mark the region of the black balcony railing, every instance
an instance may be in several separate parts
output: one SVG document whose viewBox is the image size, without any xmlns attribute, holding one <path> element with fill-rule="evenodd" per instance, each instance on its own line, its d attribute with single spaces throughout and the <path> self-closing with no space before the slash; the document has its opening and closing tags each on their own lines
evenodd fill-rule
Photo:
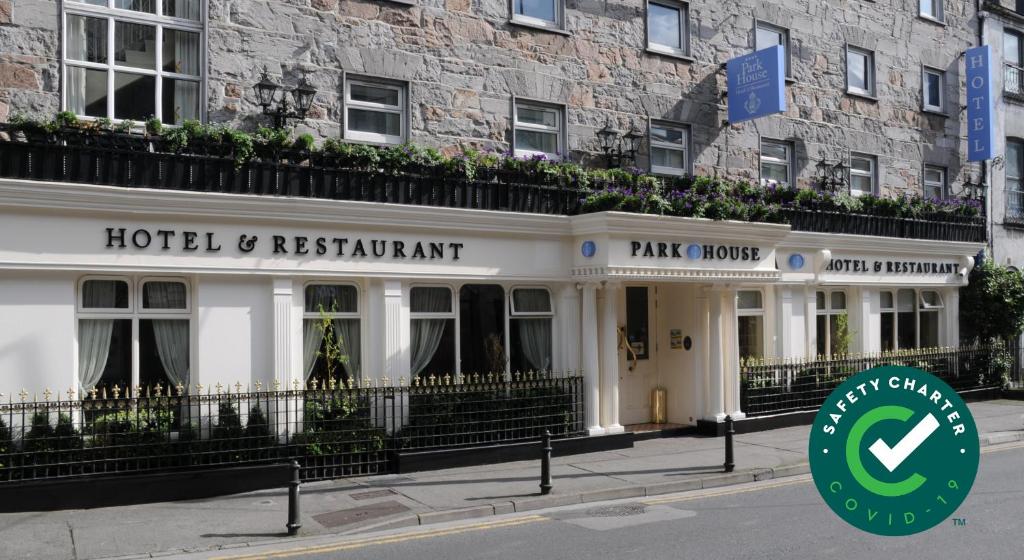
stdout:
<svg viewBox="0 0 1024 560">
<path fill-rule="evenodd" d="M 299 461 L 303 480 L 312 480 L 388 473 L 392 466 L 391 455 L 402 450 L 422 450 L 538 440 L 547 429 L 557 439 L 583 434 L 582 380 L 581 376 L 532 373 L 511 376 L 434 379 L 417 385 L 348 387 L 333 383 L 294 390 L 250 391 L 197 388 L 193 392 L 132 389 L 129 394 L 112 390 L 79 398 L 69 393 L 66 399 L 29 399 L 23 393 L 0 405 L 0 485 L 24 480 L 98 476 Z"/>
<path fill-rule="evenodd" d="M 983 242 L 987 238 L 984 217 L 941 215 L 924 215 L 914 218 L 904 218 L 848 213 L 798 209 L 784 209 L 783 213 L 793 229 L 799 231 L 877 236 L 916 239 L 974 242 Z"/>
<path fill-rule="evenodd" d="M 1003 375 L 1009 372 L 998 372 L 998 361 L 994 359 L 995 353 L 1003 350 L 987 346 L 978 347 L 917 349 L 875 354 L 851 355 L 827 359 L 795 360 L 789 359 L 747 360 L 741 366 L 740 400 L 742 410 L 749 416 L 760 416 L 791 412 L 817 410 L 833 390 L 850 376 L 866 369 L 883 365 L 898 365 L 915 367 L 931 373 L 942 379 L 958 392 L 1001 387 L 1004 383 Z"/>
<path fill-rule="evenodd" d="M 1003 87 L 1004 95 L 1009 98 L 1024 102 L 1024 68 L 1014 64 L 1008 63 L 1004 63 L 1004 72 Z"/>
</svg>

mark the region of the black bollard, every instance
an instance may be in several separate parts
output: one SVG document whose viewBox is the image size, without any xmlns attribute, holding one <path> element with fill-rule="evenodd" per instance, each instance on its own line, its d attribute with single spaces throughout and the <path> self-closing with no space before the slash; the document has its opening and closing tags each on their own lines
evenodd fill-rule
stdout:
<svg viewBox="0 0 1024 560">
<path fill-rule="evenodd" d="M 541 462 L 541 480 L 540 487 L 542 496 L 550 493 L 552 488 L 551 473 L 551 469 L 550 465 L 552 448 L 551 445 L 551 435 L 549 430 L 545 430 L 543 437 L 543 442 Z"/>
<path fill-rule="evenodd" d="M 730 414 L 725 417 L 725 457 L 724 472 L 733 472 L 735 466 L 734 462 L 733 441 L 733 437 L 735 433 L 733 420 Z"/>
<path fill-rule="evenodd" d="M 291 481 L 289 483 L 289 507 L 287 529 L 289 536 L 296 536 L 301 527 L 300 516 L 300 500 L 299 496 L 300 480 L 300 466 L 297 461 L 293 461 L 291 465 L 292 473 Z"/>
</svg>

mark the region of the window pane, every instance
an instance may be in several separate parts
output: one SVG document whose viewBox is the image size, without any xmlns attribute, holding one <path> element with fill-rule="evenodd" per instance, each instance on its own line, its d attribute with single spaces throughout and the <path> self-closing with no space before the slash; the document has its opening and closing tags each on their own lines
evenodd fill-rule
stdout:
<svg viewBox="0 0 1024 560">
<path fill-rule="evenodd" d="M 933 348 L 939 346 L 939 313 L 934 311 L 920 313 L 920 347 L 925 348 Z"/>
<path fill-rule="evenodd" d="M 867 57 L 863 54 L 849 50 L 847 59 L 848 73 L 848 83 L 850 88 L 857 89 L 864 91 L 868 91 L 867 62 Z"/>
<path fill-rule="evenodd" d="M 165 28 L 163 32 L 163 66 L 165 71 L 196 76 L 200 75 L 200 33 L 178 30 L 169 28 Z"/>
<path fill-rule="evenodd" d="M 830 297 L 831 301 L 831 310 L 846 310 L 846 296 L 845 292 L 837 291 L 836 292 L 832 292 Z"/>
<path fill-rule="evenodd" d="M 845 355 L 849 353 L 848 322 L 845 326 L 841 325 L 841 319 L 845 318 L 845 314 L 838 314 L 829 316 L 830 355 Z"/>
<path fill-rule="evenodd" d="M 155 114 L 155 77 L 118 72 L 115 75 L 115 118 L 142 121 Z"/>
<path fill-rule="evenodd" d="M 512 291 L 513 303 L 513 309 L 518 313 L 547 313 L 552 311 L 549 292 L 544 289 L 537 289 L 519 288 Z"/>
<path fill-rule="evenodd" d="M 881 350 L 886 351 L 890 351 L 895 349 L 895 323 L 896 317 L 895 313 L 889 312 L 881 313 L 880 340 L 881 338 Z"/>
<path fill-rule="evenodd" d="M 738 332 L 739 352 L 740 358 L 758 358 L 763 357 L 763 316 L 740 316 L 738 319 Z"/>
<path fill-rule="evenodd" d="M 79 382 L 83 392 L 93 388 L 110 390 L 115 385 L 124 390 L 132 382 L 132 321 L 128 319 L 106 320 L 83 319 L 78 321 L 78 358 Z"/>
<path fill-rule="evenodd" d="M 658 142 L 670 143 L 682 145 L 685 145 L 685 138 L 686 134 L 684 130 L 679 128 L 651 125 L 651 140 Z"/>
<path fill-rule="evenodd" d="M 652 165 L 660 167 L 666 167 L 682 169 L 685 168 L 685 152 L 681 150 L 674 150 L 657 147 L 651 148 Z"/>
<path fill-rule="evenodd" d="M 937 15 L 935 11 L 936 9 L 936 4 L 937 0 L 920 0 L 920 13 L 926 15 L 934 17 Z"/>
<path fill-rule="evenodd" d="M 512 372 L 543 371 L 551 370 L 552 360 L 552 318 L 520 318 L 510 320 L 510 341 L 511 347 L 510 364 Z"/>
<path fill-rule="evenodd" d="M 903 289 L 898 291 L 897 299 L 898 311 L 903 312 L 911 312 L 916 308 L 914 291 L 909 289 Z"/>
<path fill-rule="evenodd" d="M 78 115 L 97 117 L 107 117 L 107 71 L 81 68 L 68 66 L 66 70 L 67 81 L 65 85 L 67 98 L 68 109 Z"/>
<path fill-rule="evenodd" d="M 922 308 L 938 308 L 942 306 L 941 298 L 937 291 L 921 291 L 921 302 Z"/>
<path fill-rule="evenodd" d="M 770 158 L 784 161 L 788 161 L 788 145 L 776 142 L 762 142 L 761 147 L 761 154 L 763 158 Z"/>
<path fill-rule="evenodd" d="M 129 306 L 127 282 L 119 280 L 86 280 L 82 285 L 82 307 L 86 309 L 127 309 Z"/>
<path fill-rule="evenodd" d="M 677 8 L 652 3 L 648 5 L 648 24 L 649 42 L 666 46 L 675 49 L 682 49 L 681 24 L 680 10 Z"/>
<path fill-rule="evenodd" d="M 880 305 L 882 309 L 893 309 L 893 296 L 892 292 L 884 291 L 880 293 Z"/>
<path fill-rule="evenodd" d="M 925 181 L 933 183 L 943 183 L 943 171 L 935 168 L 925 168 Z"/>
<path fill-rule="evenodd" d="M 155 54 L 156 50 L 155 41 L 156 35 L 154 26 L 136 24 L 120 21 L 116 21 L 115 26 L 115 62 L 120 65 L 139 68 L 155 69 L 156 59 Z"/>
<path fill-rule="evenodd" d="M 776 30 L 762 27 L 759 26 L 756 31 L 756 48 L 759 50 L 767 48 L 776 45 L 785 45 L 784 34 Z"/>
<path fill-rule="evenodd" d="M 358 291 L 354 286 L 340 285 L 309 285 L 304 289 L 305 312 L 318 313 L 322 310 L 327 313 L 356 313 L 358 309 Z"/>
<path fill-rule="evenodd" d="M 151 13 L 155 13 L 155 4 L 154 0 L 115 0 L 114 5 L 115 8 Z"/>
<path fill-rule="evenodd" d="M 433 375 L 440 378 L 455 371 L 455 319 L 412 319 L 410 323 L 411 329 L 411 375 L 426 379 Z"/>
<path fill-rule="evenodd" d="M 738 309 L 762 309 L 762 294 L 758 291 L 738 291 L 737 302 Z"/>
<path fill-rule="evenodd" d="M 410 292 L 410 309 L 412 313 L 450 313 L 452 310 L 452 297 L 450 288 L 440 287 L 413 287 Z"/>
<path fill-rule="evenodd" d="M 519 123 L 539 125 L 552 128 L 558 128 L 558 111 L 553 109 L 527 106 L 517 106 L 517 120 Z"/>
<path fill-rule="evenodd" d="M 185 120 L 199 120 L 199 82 L 164 77 L 162 81 L 163 85 L 162 105 L 162 121 L 167 124 L 180 124 Z"/>
<path fill-rule="evenodd" d="M 816 318 L 816 354 L 819 356 L 823 356 L 827 354 L 828 344 L 828 332 L 827 330 L 828 320 L 828 315 L 818 315 Z"/>
<path fill-rule="evenodd" d="M 187 386 L 190 380 L 189 355 L 189 320 L 146 319 L 139 321 L 139 384 L 144 387 L 153 387 L 158 383 L 163 387 L 173 387 L 179 384 Z"/>
<path fill-rule="evenodd" d="M 555 154 L 558 150 L 557 134 L 553 133 L 518 129 L 516 132 L 516 150 L 540 152 L 550 154 Z"/>
<path fill-rule="evenodd" d="M 398 89 L 394 88 L 376 87 L 371 85 L 356 83 L 352 83 L 350 87 L 350 99 L 355 101 L 385 105 L 398 108 L 400 104 L 400 93 Z"/>
<path fill-rule="evenodd" d="M 916 340 L 916 321 L 914 312 L 901 312 L 898 313 L 897 321 L 898 325 L 897 341 L 899 348 L 904 349 L 917 347 Z"/>
<path fill-rule="evenodd" d="M 1007 177 L 1020 178 L 1024 169 L 1024 143 L 1016 141 L 1007 141 L 1006 173 Z"/>
<path fill-rule="evenodd" d="M 871 193 L 874 191 L 872 177 L 870 176 L 851 174 L 850 181 L 851 179 L 851 191 L 856 194 L 867 193 Z"/>
<path fill-rule="evenodd" d="M 460 290 L 460 369 L 464 374 L 479 373 L 483 375 L 489 373 L 505 373 L 508 355 L 505 345 L 505 290 L 499 285 L 465 285 Z"/>
<path fill-rule="evenodd" d="M 1008 33 L 1004 33 L 1004 57 L 1006 61 L 1012 64 L 1021 65 L 1021 40 L 1018 34 L 1006 32 Z"/>
<path fill-rule="evenodd" d="M 769 180 L 781 183 L 789 183 L 788 166 L 782 164 L 762 162 L 761 169 L 761 175 L 763 180 Z"/>
<path fill-rule="evenodd" d="M 348 129 L 354 131 L 365 132 L 395 136 L 401 136 L 401 116 L 397 113 L 384 112 L 352 108 L 348 110 Z"/>
<path fill-rule="evenodd" d="M 523 15 L 552 22 L 556 22 L 555 11 L 555 0 L 515 0 L 516 14 Z"/>
<path fill-rule="evenodd" d="M 649 359 L 649 350 L 648 289 L 644 287 L 626 287 L 626 334 L 628 343 L 638 359 Z"/>
<path fill-rule="evenodd" d="M 857 172 L 870 173 L 872 170 L 872 161 L 871 159 L 859 156 L 851 156 L 850 163 L 852 171 Z"/>
<path fill-rule="evenodd" d="M 177 309 L 182 310 L 187 308 L 187 291 L 184 283 L 177 282 L 150 281 L 143 284 L 143 309 Z"/>
<path fill-rule="evenodd" d="M 163 15 L 196 21 L 201 21 L 201 17 L 200 13 L 201 7 L 201 0 L 163 0 Z"/>
<path fill-rule="evenodd" d="M 826 299 L 825 292 L 819 291 L 816 294 L 816 310 L 826 310 Z"/>
<path fill-rule="evenodd" d="M 103 19 L 68 14 L 67 19 L 66 39 L 67 59 L 103 63 L 107 63 L 107 34 L 108 28 L 107 21 Z"/>
<path fill-rule="evenodd" d="M 941 76 L 931 72 L 925 74 L 926 80 L 926 105 L 933 107 L 939 107 L 941 104 Z"/>
</svg>

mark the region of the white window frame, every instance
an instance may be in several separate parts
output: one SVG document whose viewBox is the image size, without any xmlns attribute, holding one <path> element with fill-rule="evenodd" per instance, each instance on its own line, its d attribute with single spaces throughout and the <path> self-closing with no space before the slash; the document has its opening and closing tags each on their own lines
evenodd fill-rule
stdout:
<svg viewBox="0 0 1024 560">
<path fill-rule="evenodd" d="M 945 308 L 944 301 L 941 291 L 928 288 L 912 288 L 902 287 L 882 290 L 879 293 L 890 293 L 892 298 L 892 307 L 880 307 L 880 314 L 887 313 L 893 313 L 893 350 L 907 350 L 899 346 L 899 331 L 900 313 L 898 296 L 901 290 L 908 290 L 914 293 L 914 320 L 915 334 L 914 347 L 909 349 L 921 349 L 921 313 L 932 313 L 941 314 Z M 924 292 L 932 292 L 936 294 L 939 303 L 933 306 L 925 305 L 924 298 Z M 943 322 L 940 316 L 938 324 L 939 328 L 938 336 L 940 345 L 943 338 L 944 330 Z"/>
<path fill-rule="evenodd" d="M 943 113 L 945 106 L 945 97 L 946 75 L 944 71 L 929 67 L 923 67 L 922 72 L 922 104 L 923 110 L 938 113 Z M 939 81 L 939 96 L 938 105 L 929 104 L 928 91 L 928 76 L 937 76 Z"/>
<path fill-rule="evenodd" d="M 1005 152 L 1007 160 L 1004 170 L 1004 175 L 1006 206 L 1005 211 L 1007 216 L 1016 222 L 1024 220 L 1024 139 L 1009 137 L 1006 140 L 1006 148 Z M 1020 176 L 1015 176 L 1010 174 L 1010 164 L 1009 160 L 1011 150 L 1009 149 L 1011 144 L 1018 147 L 1018 151 L 1021 155 L 1017 163 Z M 1012 208 L 1012 202 L 1015 199 L 1021 203 L 1018 208 Z M 1016 189 L 1011 188 L 1011 184 L 1016 184 Z"/>
<path fill-rule="evenodd" d="M 312 286 L 341 286 L 354 288 L 356 291 L 356 309 L 354 312 L 324 311 L 324 316 L 333 319 L 337 318 L 342 319 L 361 319 L 361 300 L 362 294 L 360 290 L 359 285 L 353 282 L 347 282 L 316 280 L 312 280 L 303 284 L 302 289 L 303 302 L 302 306 L 303 312 L 303 319 L 321 319 L 320 311 L 310 311 L 306 310 L 306 289 Z"/>
<path fill-rule="evenodd" d="M 923 169 L 922 174 L 922 194 L 927 197 L 929 187 L 939 189 L 939 199 L 944 199 L 948 190 L 947 183 L 947 168 L 941 166 L 926 164 Z M 939 183 L 928 180 L 928 171 L 938 172 L 941 178 Z"/>
<path fill-rule="evenodd" d="M 847 44 L 846 49 L 846 77 L 847 93 L 870 97 L 875 97 L 876 87 L 875 55 L 874 51 L 852 45 Z M 865 73 L 866 89 L 854 86 L 850 81 L 850 59 L 851 55 L 863 56 L 865 60 Z"/>
<path fill-rule="evenodd" d="M 768 180 L 763 175 L 763 165 L 766 161 L 771 164 L 780 165 L 785 164 L 787 172 L 787 179 L 786 184 L 790 185 L 794 185 L 793 152 L 793 145 L 791 142 L 766 138 L 761 138 L 759 148 L 759 174 L 761 177 L 760 183 L 766 184 Z M 764 145 L 767 143 L 785 147 L 786 153 L 785 160 L 764 156 Z"/>
<path fill-rule="evenodd" d="M 791 41 L 789 29 L 775 24 L 760 20 L 755 20 L 754 29 L 754 50 L 758 51 L 775 45 L 762 45 L 758 40 L 758 30 L 763 29 L 780 35 L 781 41 L 779 44 L 783 46 L 785 53 L 784 61 L 785 67 L 785 76 L 787 79 L 792 78 L 791 57 Z"/>
<path fill-rule="evenodd" d="M 649 156 L 649 164 L 650 172 L 657 175 L 678 176 L 690 175 L 692 169 L 690 157 L 690 127 L 687 125 L 665 121 L 652 120 L 648 127 L 648 141 L 650 149 Z M 683 152 L 683 167 L 679 168 L 664 166 L 655 166 L 653 160 L 653 152 L 655 148 Z M 683 132 L 683 140 L 681 144 L 655 140 L 652 134 L 653 127 L 665 128 L 678 130 Z"/>
<path fill-rule="evenodd" d="M 768 346 L 765 313 L 765 293 L 760 289 L 744 289 L 742 290 L 737 290 L 736 299 L 736 309 L 737 317 L 761 317 L 761 348 L 762 358 L 766 355 Z M 742 308 L 739 304 L 739 296 L 741 292 L 750 292 L 759 294 L 760 306 L 755 308 Z M 739 321 L 737 318 L 736 333 L 737 339 L 739 335 Z"/>
<path fill-rule="evenodd" d="M 343 136 L 345 140 L 375 144 L 397 145 L 405 142 L 407 135 L 408 113 L 408 83 L 379 78 L 346 75 L 345 79 L 343 111 Z M 399 115 L 399 135 L 393 135 L 353 130 L 349 128 L 351 120 L 348 113 L 351 108 L 383 113 L 395 114 Z M 354 100 L 351 97 L 351 88 L 353 84 L 376 88 L 395 90 L 398 94 L 398 106 Z"/>
<path fill-rule="evenodd" d="M 510 16 L 510 21 L 514 23 L 535 27 L 554 30 L 564 30 L 565 14 L 565 0 L 549 0 L 554 6 L 554 21 L 518 13 L 516 11 L 517 0 L 509 0 Z"/>
<path fill-rule="evenodd" d="M 554 301 L 550 290 L 547 286 L 533 285 L 514 285 L 506 290 L 509 304 L 509 315 L 514 318 L 529 318 L 554 317 Z M 548 293 L 548 297 L 550 310 L 546 312 L 532 311 L 517 311 L 515 308 L 514 292 L 522 289 L 535 290 L 542 290 Z"/>
<path fill-rule="evenodd" d="M 549 159 L 560 160 L 564 158 L 565 150 L 565 129 L 566 109 L 563 105 L 547 103 L 523 99 L 514 99 L 512 115 L 513 131 L 513 154 L 517 157 L 526 157 L 538 155 L 543 155 Z M 524 150 L 516 148 L 518 130 L 554 133 L 556 137 L 556 153 L 549 153 L 531 150 Z M 520 107 L 526 107 L 545 110 L 553 110 L 557 112 L 556 125 L 552 127 L 533 123 L 521 123 L 518 118 L 518 111 Z"/>
<path fill-rule="evenodd" d="M 848 168 L 850 193 L 856 196 L 860 196 L 866 194 L 873 195 L 879 193 L 878 168 L 878 159 L 875 155 L 857 152 L 850 152 L 850 164 Z M 870 178 L 870 190 L 866 192 L 862 191 L 854 193 L 853 188 L 853 176 L 864 177 Z M 853 159 L 858 159 L 868 161 L 870 169 L 867 173 L 854 169 L 853 164 Z"/>
<path fill-rule="evenodd" d="M 935 13 L 928 13 L 923 10 L 922 1 L 918 0 L 918 13 L 920 17 L 938 22 L 944 22 L 944 9 L 943 0 L 931 0 L 933 9 Z"/>
<path fill-rule="evenodd" d="M 688 3 L 671 0 L 646 0 L 645 5 L 645 16 L 644 20 L 647 49 L 653 52 L 684 57 L 688 57 L 690 52 L 690 32 L 689 9 Z M 680 36 L 680 48 L 653 42 L 650 35 L 650 4 L 656 4 L 664 8 L 677 10 L 679 14 Z"/>
<path fill-rule="evenodd" d="M 100 6 L 68 0 L 61 2 L 61 44 L 60 48 L 62 84 L 61 91 L 61 109 L 68 110 L 68 73 L 70 68 L 81 68 L 106 71 L 106 117 L 117 123 L 125 119 L 115 118 L 115 72 L 127 74 L 154 76 L 154 116 L 163 122 L 163 78 L 194 82 L 198 84 L 198 120 L 205 122 L 207 114 L 207 60 L 208 56 L 207 33 L 207 5 L 205 0 L 201 0 L 200 21 L 196 21 L 163 15 L 163 1 L 154 0 L 156 12 L 152 13 L 115 8 L 115 0 L 107 0 L 107 5 Z M 67 19 L 69 15 L 103 19 L 107 21 L 107 63 L 72 60 L 67 57 Z M 115 30 L 117 21 L 153 26 L 155 30 L 154 70 L 118 65 L 115 60 Z M 199 33 L 199 76 L 171 72 L 163 70 L 163 30 L 169 29 Z M 94 120 L 102 117 L 78 116 L 82 120 Z"/>
</svg>

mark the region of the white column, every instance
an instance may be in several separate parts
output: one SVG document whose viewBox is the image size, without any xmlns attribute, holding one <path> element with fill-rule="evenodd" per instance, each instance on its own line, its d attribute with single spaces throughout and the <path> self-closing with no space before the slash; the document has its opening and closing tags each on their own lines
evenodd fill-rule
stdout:
<svg viewBox="0 0 1024 560">
<path fill-rule="evenodd" d="M 384 344 L 386 333 L 384 288 L 383 281 L 379 279 L 370 279 L 367 284 L 365 321 L 361 328 L 363 343 L 363 350 L 361 372 L 361 378 L 379 381 L 384 376 L 384 368 L 383 357 L 385 353 Z M 398 384 L 398 379 L 390 376 L 391 384 Z"/>
<path fill-rule="evenodd" d="M 292 353 L 293 337 L 293 281 L 289 278 L 274 278 L 272 282 L 273 314 L 273 357 L 274 377 L 280 384 L 282 388 L 293 389 L 293 380 L 303 381 L 301 372 L 293 367 Z"/>
<path fill-rule="evenodd" d="M 607 434 L 620 433 L 624 431 L 619 421 L 619 389 L 618 366 L 618 319 L 617 315 L 618 285 L 614 283 L 606 283 L 602 292 L 603 297 L 599 303 L 601 317 L 600 322 L 600 341 L 601 363 L 600 367 L 602 414 L 602 424 Z"/>
<path fill-rule="evenodd" d="M 709 311 L 708 294 L 706 290 L 699 290 L 697 298 L 697 305 L 698 313 L 693 343 L 695 357 L 694 362 L 697 366 L 694 377 L 694 386 L 696 417 L 702 417 L 708 408 L 707 382 L 708 378 L 708 315 Z"/>
<path fill-rule="evenodd" d="M 738 314 L 737 289 L 730 288 L 725 291 L 727 319 L 728 330 L 723 333 L 724 347 L 728 350 L 725 356 L 724 384 L 728 391 L 729 403 L 726 409 L 735 421 L 742 419 L 746 416 L 741 410 L 740 399 L 740 373 L 738 331 Z"/>
<path fill-rule="evenodd" d="M 705 420 L 720 422 L 724 421 L 725 414 L 724 389 L 724 369 L 722 335 L 723 324 L 722 309 L 722 292 L 716 288 L 708 291 L 709 303 L 708 342 L 709 365 L 708 370 L 708 399 L 705 411 Z"/>
<path fill-rule="evenodd" d="M 864 286 L 854 292 L 853 304 L 856 308 L 857 314 L 857 321 L 850 321 L 850 328 L 853 333 L 856 344 L 852 351 L 868 353 L 873 353 L 881 351 L 880 330 L 881 326 L 880 315 L 880 306 L 879 292 L 877 288 Z"/>
<path fill-rule="evenodd" d="M 566 372 L 577 372 L 580 368 L 580 295 L 576 285 L 570 284 L 562 287 L 559 292 L 559 300 L 558 313 L 561 318 L 559 324 L 561 325 L 555 346 L 556 359 L 554 368 Z"/>
<path fill-rule="evenodd" d="M 805 305 L 806 345 L 806 357 L 814 359 L 817 354 L 817 327 L 816 322 L 817 318 L 816 287 L 812 285 L 809 285 L 804 288 Z"/>
<path fill-rule="evenodd" d="M 944 338 L 944 344 L 954 348 L 959 347 L 960 343 L 959 330 L 959 288 L 952 288 L 947 290 L 942 295 L 944 299 L 944 307 L 943 314 L 945 319 Z"/>
<path fill-rule="evenodd" d="M 587 283 L 582 285 L 582 310 L 580 326 L 581 346 L 581 359 L 584 377 L 585 422 L 589 435 L 601 435 L 606 433 L 600 424 L 600 383 L 597 300 L 597 285 L 593 283 Z"/>
</svg>

